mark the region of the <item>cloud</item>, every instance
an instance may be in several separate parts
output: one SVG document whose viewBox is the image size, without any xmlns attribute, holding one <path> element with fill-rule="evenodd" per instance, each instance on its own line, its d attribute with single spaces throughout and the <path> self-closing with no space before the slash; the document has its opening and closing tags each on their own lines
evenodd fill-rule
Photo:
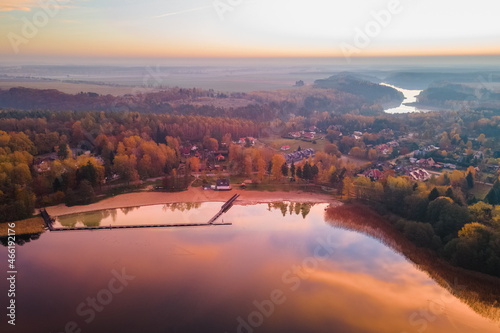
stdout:
<svg viewBox="0 0 500 333">
<path fill-rule="evenodd" d="M 35 8 L 41 8 L 44 3 L 37 0 L 5 0 L 0 3 L 0 12 L 5 11 L 3 12 L 10 11 L 30 11 Z M 68 7 L 61 4 L 70 2 L 70 0 L 54 0 L 56 1 L 45 3 L 52 7 L 63 8 Z M 59 3 L 54 6 L 53 3 Z"/>
</svg>

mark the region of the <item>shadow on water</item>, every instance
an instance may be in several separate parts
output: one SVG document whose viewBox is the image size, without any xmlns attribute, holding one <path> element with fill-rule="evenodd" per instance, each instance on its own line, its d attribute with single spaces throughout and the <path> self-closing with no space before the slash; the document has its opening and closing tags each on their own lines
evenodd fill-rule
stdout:
<svg viewBox="0 0 500 333">
<path fill-rule="evenodd" d="M 500 324 L 500 282 L 499 278 L 453 266 L 437 257 L 436 253 L 431 250 L 417 247 L 402 235 L 382 217 L 367 207 L 359 205 L 345 205 L 328 208 L 325 213 L 325 221 L 332 226 L 342 229 L 356 231 L 377 239 L 394 250 L 400 253 L 410 260 L 420 270 L 424 272 L 441 286 L 470 307 L 474 311 L 480 315 L 495 322 Z"/>
<path fill-rule="evenodd" d="M 32 241 L 37 240 L 39 239 L 42 233 L 38 233 L 34 234 L 28 234 L 16 235 L 14 239 L 15 244 L 21 246 Z M 0 236 L 0 244 L 1 244 L 6 247 L 9 246 L 9 241 L 13 241 L 11 240 L 13 239 L 8 236 Z"/>
</svg>

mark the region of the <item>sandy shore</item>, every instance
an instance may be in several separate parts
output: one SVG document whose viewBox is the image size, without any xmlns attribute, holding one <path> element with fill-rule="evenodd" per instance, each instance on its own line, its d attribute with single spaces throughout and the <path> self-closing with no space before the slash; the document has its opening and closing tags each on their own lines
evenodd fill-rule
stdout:
<svg viewBox="0 0 500 333">
<path fill-rule="evenodd" d="M 241 194 L 235 204 L 253 204 L 280 201 L 284 201 L 320 203 L 331 203 L 336 201 L 331 195 L 305 192 L 300 191 L 292 192 L 284 192 L 278 191 L 274 192 L 258 191 L 233 190 L 227 192 L 205 191 L 200 188 L 190 188 L 189 190 L 177 193 L 155 192 L 142 192 L 122 194 L 114 197 L 108 198 L 93 204 L 82 206 L 76 206 L 68 207 L 63 204 L 46 208 L 48 213 L 52 216 L 57 216 L 69 214 L 99 210 L 162 204 L 168 203 L 185 202 L 224 202 L 235 194 Z"/>
</svg>

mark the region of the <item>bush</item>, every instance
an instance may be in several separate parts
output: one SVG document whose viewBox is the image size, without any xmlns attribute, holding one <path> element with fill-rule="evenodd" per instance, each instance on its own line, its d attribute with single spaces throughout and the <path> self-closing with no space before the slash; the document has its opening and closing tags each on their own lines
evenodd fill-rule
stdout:
<svg viewBox="0 0 500 333">
<path fill-rule="evenodd" d="M 436 250 L 441 247 L 441 241 L 439 237 L 435 233 L 433 228 L 429 223 L 415 222 L 411 221 L 407 221 L 404 227 L 404 232 L 405 237 L 416 245 L 420 247 L 430 248 Z"/>
</svg>

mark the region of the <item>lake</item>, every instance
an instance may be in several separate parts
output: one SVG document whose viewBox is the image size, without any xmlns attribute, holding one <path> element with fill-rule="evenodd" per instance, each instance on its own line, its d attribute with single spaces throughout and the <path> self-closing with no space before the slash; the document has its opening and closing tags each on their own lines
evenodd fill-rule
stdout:
<svg viewBox="0 0 500 333">
<path fill-rule="evenodd" d="M 37 239 L 17 247 L 18 278 L 16 299 L 18 315 L 15 330 L 10 326 L 2 332 L 147 332 L 245 332 L 407 332 L 499 332 L 499 324 L 482 317 L 438 284 L 404 257 L 374 238 L 335 226 L 325 220 L 325 204 L 302 204 L 285 202 L 272 204 L 236 205 L 220 218 L 234 225 L 174 228 L 46 232 Z M 186 203 L 149 206 L 75 214 L 57 218 L 55 227 L 128 225 L 205 222 L 219 210 L 221 203 Z M 1 282 L 2 291 L 7 286 Z"/>
<path fill-rule="evenodd" d="M 418 108 L 414 106 L 404 105 L 408 103 L 413 103 L 417 102 L 416 96 L 418 96 L 423 90 L 413 90 L 405 89 L 385 83 L 381 83 L 381 85 L 388 86 L 397 90 L 403 93 L 404 97 L 404 101 L 397 107 L 391 108 L 384 110 L 387 113 L 394 114 L 401 113 L 424 112 L 428 112 L 431 110 L 426 109 Z"/>
</svg>

